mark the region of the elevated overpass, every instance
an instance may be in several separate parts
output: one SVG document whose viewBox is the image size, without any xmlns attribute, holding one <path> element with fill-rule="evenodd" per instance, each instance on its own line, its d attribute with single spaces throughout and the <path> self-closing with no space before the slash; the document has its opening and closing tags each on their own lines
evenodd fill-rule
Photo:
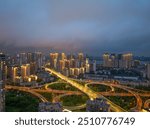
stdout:
<svg viewBox="0 0 150 129">
<path fill-rule="evenodd" d="M 109 104 L 112 111 L 121 112 L 126 112 L 126 110 L 125 110 L 119 106 L 115 104 L 100 94 L 97 93 L 93 91 L 89 88 L 84 86 L 83 85 L 76 82 L 65 76 L 58 72 L 57 72 L 54 70 L 53 69 L 44 67 L 46 71 L 47 71 L 56 76 L 59 78 L 60 78 L 70 84 L 84 93 L 90 97 L 90 99 L 101 98 L 102 98 L 106 99 L 108 104 Z"/>
</svg>

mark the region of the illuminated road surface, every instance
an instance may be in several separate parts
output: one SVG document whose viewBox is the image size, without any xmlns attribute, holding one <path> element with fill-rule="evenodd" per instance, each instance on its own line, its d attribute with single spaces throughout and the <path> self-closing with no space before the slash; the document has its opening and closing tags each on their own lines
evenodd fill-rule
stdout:
<svg viewBox="0 0 150 129">
<path fill-rule="evenodd" d="M 137 100 L 136 107 L 135 107 L 131 110 L 140 111 L 142 110 L 142 100 L 139 94 L 131 90 L 127 87 L 122 85 L 110 83 L 102 82 L 95 82 L 97 83 L 93 82 L 89 82 L 91 83 L 87 83 L 86 86 L 88 86 L 90 84 L 99 84 L 109 86 L 116 87 L 124 90 L 130 93 L 134 96 L 135 96 L 136 100 Z M 123 93 L 121 94 L 126 94 L 124 93 Z"/>
<path fill-rule="evenodd" d="M 144 106 L 145 109 L 150 109 L 150 99 L 149 99 L 145 101 Z"/>
<path fill-rule="evenodd" d="M 32 94 L 36 96 L 40 99 L 41 99 L 42 102 L 47 102 L 47 101 L 43 96 L 38 93 L 35 92 L 51 93 L 56 93 L 63 94 L 54 98 L 55 102 L 57 100 L 55 99 L 62 97 L 62 95 L 65 96 L 70 95 L 81 95 L 84 93 L 77 91 L 72 91 L 60 90 L 56 90 L 46 89 L 48 90 L 40 89 L 34 89 L 31 87 L 32 88 L 27 87 L 13 86 L 6 86 L 5 89 L 8 90 L 15 89 L 13 90 L 18 90 L 31 93 Z M 96 92 L 105 96 L 134 96 L 134 94 L 128 93 L 123 93 L 107 92 Z M 85 104 L 84 104 L 80 106 L 72 106 L 74 107 L 64 106 L 64 108 L 74 111 L 72 110 L 75 110 L 81 109 L 85 108 Z M 148 93 L 139 93 L 140 96 L 150 97 L 150 94 Z M 144 109 L 146 106 L 146 108 L 150 108 L 148 106 L 150 102 L 150 100 L 147 100 L 144 105 Z"/>
<path fill-rule="evenodd" d="M 38 93 L 35 92 L 39 91 L 38 92 L 42 90 L 37 91 L 39 90 L 37 89 L 31 89 L 27 87 L 12 86 L 6 86 L 5 89 L 8 90 L 17 90 L 30 93 L 35 96 L 39 98 L 42 102 L 48 102 L 48 100 L 44 97 Z M 68 112 L 70 112 L 76 110 L 82 109 L 86 107 L 86 104 L 82 104 L 84 105 L 76 106 L 72 106 L 74 107 L 68 106 L 63 106 L 63 111 Z M 65 92 L 68 93 L 64 95 L 64 94 L 60 96 L 62 97 L 68 95 L 74 95 L 74 94 L 78 95 L 82 95 L 82 93 L 79 93 L 81 94 L 74 92 L 76 93 L 69 92 L 71 93 Z M 58 90 L 57 94 L 59 92 Z M 47 91 L 46 89 L 45 92 Z"/>
<path fill-rule="evenodd" d="M 100 98 L 100 97 L 106 99 L 108 104 L 110 105 L 111 110 L 118 112 L 124 112 L 127 110 L 125 110 L 119 106 L 113 103 L 109 100 L 103 96 L 98 94 L 99 93 L 97 93 L 93 91 L 89 88 L 88 87 L 84 87 L 84 86 L 76 82 L 61 74 L 49 68 L 45 68 L 45 70 L 53 74 L 58 77 L 67 82 L 81 91 L 90 97 L 91 99 Z"/>
<path fill-rule="evenodd" d="M 10 86 L 6 86 L 5 89 L 8 90 L 17 90 L 31 93 L 32 94 L 35 96 L 36 96 L 43 102 L 48 102 L 48 100 L 44 97 L 38 93 L 35 92 L 26 87 Z"/>
</svg>

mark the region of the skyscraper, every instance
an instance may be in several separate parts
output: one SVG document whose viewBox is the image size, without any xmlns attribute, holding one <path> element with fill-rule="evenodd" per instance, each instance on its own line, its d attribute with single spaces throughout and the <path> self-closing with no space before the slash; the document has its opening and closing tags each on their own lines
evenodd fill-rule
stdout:
<svg viewBox="0 0 150 129">
<path fill-rule="evenodd" d="M 90 66 L 88 58 L 86 58 L 85 65 L 85 72 L 88 73 L 90 72 Z"/>
<path fill-rule="evenodd" d="M 82 53 L 78 53 L 78 57 L 79 65 L 78 67 L 83 67 L 84 65 L 84 61 L 83 63 L 84 59 L 84 54 Z"/>
<path fill-rule="evenodd" d="M 123 54 L 122 57 L 122 67 L 125 68 L 131 68 L 132 66 L 133 57 L 132 53 L 126 53 L 128 54 Z"/>
<path fill-rule="evenodd" d="M 83 61 L 84 59 L 84 54 L 82 53 L 78 53 L 78 57 L 79 61 Z"/>
<path fill-rule="evenodd" d="M 106 54 L 103 54 L 103 66 L 106 67 L 112 67 L 112 60 L 110 59 L 110 55 L 108 53 L 104 53 Z"/>
<path fill-rule="evenodd" d="M 133 58 L 133 54 L 131 53 L 124 54 L 120 54 L 116 55 L 117 54 L 110 54 L 107 53 L 103 54 L 103 66 L 106 67 L 110 67 L 121 68 L 125 68 L 125 69 L 133 67 L 132 66 Z"/>
<path fill-rule="evenodd" d="M 53 68 L 57 69 L 58 56 L 60 54 L 56 53 L 50 53 L 50 64 L 51 68 Z"/>
<path fill-rule="evenodd" d="M 26 53 L 20 53 L 19 56 L 19 61 L 20 65 L 26 64 L 27 62 L 27 60 Z"/>
<path fill-rule="evenodd" d="M 61 53 L 61 60 L 67 59 L 66 58 L 66 57 L 65 53 Z"/>
<path fill-rule="evenodd" d="M 64 69 L 65 67 L 65 61 L 63 60 L 59 60 L 59 65 L 58 69 L 61 73 Z"/>
<path fill-rule="evenodd" d="M 35 61 L 37 65 L 37 68 L 40 69 L 43 65 L 43 57 L 42 52 L 35 52 Z"/>
<path fill-rule="evenodd" d="M 12 82 L 15 82 L 17 75 L 17 69 L 19 68 L 15 67 L 12 67 L 11 72 L 11 76 Z"/>
<path fill-rule="evenodd" d="M 25 64 L 27 65 L 22 65 L 21 68 L 21 74 L 22 78 L 24 78 L 30 76 L 30 64 Z"/>
<path fill-rule="evenodd" d="M 27 63 L 29 63 L 29 64 L 34 62 L 35 61 L 34 58 L 34 53 L 32 53 L 28 52 L 27 55 Z"/>
<path fill-rule="evenodd" d="M 93 67 L 91 69 L 93 70 L 91 71 L 95 73 L 96 71 L 96 61 L 94 61 L 91 66 Z"/>
<path fill-rule="evenodd" d="M 6 57 L 5 54 L 1 53 L 0 54 L 0 112 L 4 111 L 5 109 L 5 91 L 4 90 L 6 78 L 6 70 L 5 72 L 6 68 L 6 64 L 5 66 Z"/>
</svg>

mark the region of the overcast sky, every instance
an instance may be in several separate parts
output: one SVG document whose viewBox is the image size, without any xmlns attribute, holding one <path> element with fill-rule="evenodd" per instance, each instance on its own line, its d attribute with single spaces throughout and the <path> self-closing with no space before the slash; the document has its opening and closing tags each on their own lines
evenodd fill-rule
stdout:
<svg viewBox="0 0 150 129">
<path fill-rule="evenodd" d="M 2 49 L 13 50 L 17 49 L 22 50 L 29 48 L 32 50 L 37 49 L 42 50 L 46 50 L 74 52 L 83 51 L 88 54 L 96 55 L 100 55 L 105 52 L 114 52 L 118 53 L 127 52 L 132 52 L 136 55 L 150 56 L 150 0 L 0 0 L 0 48 Z"/>
</svg>

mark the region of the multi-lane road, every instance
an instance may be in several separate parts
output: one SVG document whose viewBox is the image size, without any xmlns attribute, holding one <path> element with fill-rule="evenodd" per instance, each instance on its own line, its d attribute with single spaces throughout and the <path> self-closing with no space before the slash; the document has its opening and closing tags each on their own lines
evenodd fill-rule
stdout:
<svg viewBox="0 0 150 129">
<path fill-rule="evenodd" d="M 150 99 L 149 99 L 145 101 L 144 106 L 145 109 L 148 109 L 150 105 Z"/>
<path fill-rule="evenodd" d="M 126 86 L 121 85 L 117 84 L 102 82 L 89 82 L 91 83 L 87 83 L 86 86 L 90 85 L 91 84 L 97 84 L 109 86 L 118 88 L 122 89 L 126 91 L 135 97 L 137 101 L 136 106 L 137 107 L 135 107 L 131 110 L 140 111 L 142 110 L 142 100 L 140 96 L 140 95 L 135 92 L 131 90 Z M 122 97 L 123 95 L 124 94 L 126 93 L 122 93 Z M 112 94 L 111 92 L 110 94 Z"/>
<path fill-rule="evenodd" d="M 8 90 L 19 90 L 24 92 L 28 92 L 37 97 L 42 101 L 45 102 L 47 102 L 47 99 L 45 98 L 40 94 L 39 95 L 40 91 L 42 93 L 56 93 L 61 95 L 59 95 L 53 99 L 55 100 L 53 101 L 57 101 L 57 99 L 59 100 L 62 96 L 73 95 L 83 95 L 84 93 L 77 91 L 60 90 L 53 90 L 48 87 L 46 88 L 48 89 L 39 89 L 31 87 L 30 88 L 28 87 L 12 86 L 6 86 L 5 89 Z M 128 93 L 125 92 L 125 93 L 108 92 L 98 92 L 98 94 L 102 94 L 104 96 L 134 96 L 134 94 Z M 68 106 L 64 106 L 65 109 L 68 109 L 73 111 L 74 110 L 85 108 L 85 104 L 82 104 L 84 105 L 70 107 Z M 150 97 L 150 94 L 146 92 L 147 93 L 139 93 L 140 96 L 146 97 Z M 147 100 L 144 105 L 144 107 L 148 108 L 150 100 Z"/>
<path fill-rule="evenodd" d="M 89 88 L 84 86 L 83 85 L 76 82 L 65 76 L 60 73 L 55 71 L 55 70 L 49 68 L 45 68 L 45 70 L 51 73 L 52 74 L 53 74 L 59 78 L 65 81 L 81 91 L 90 97 L 90 99 L 101 98 L 99 97 L 106 99 L 108 104 L 110 105 L 111 110 L 118 112 L 126 112 L 126 110 L 125 110 L 119 106 L 115 104 L 103 96 L 93 91 Z"/>
<path fill-rule="evenodd" d="M 48 102 L 48 100 L 40 94 L 34 91 L 27 87 L 11 86 L 6 86 L 5 89 L 8 90 L 17 90 L 26 92 L 30 93 L 38 98 L 43 102 Z"/>
<path fill-rule="evenodd" d="M 37 97 L 43 102 L 48 102 L 48 100 L 40 94 L 38 93 L 56 93 L 61 94 L 57 97 L 53 99 L 56 100 L 61 97 L 65 95 L 81 95 L 85 94 L 89 96 L 90 99 L 101 98 L 99 97 L 106 99 L 111 108 L 112 111 L 121 112 L 125 112 L 126 110 L 115 104 L 103 96 L 133 96 L 136 98 L 137 102 L 136 107 L 132 108 L 136 111 L 142 111 L 142 100 L 139 96 L 150 97 L 150 92 L 143 92 L 142 94 L 140 90 L 140 93 L 136 92 L 137 91 L 133 88 L 129 88 L 129 87 L 117 84 L 110 83 L 104 82 L 93 82 L 87 83 L 84 85 L 81 84 L 59 73 L 54 70 L 49 68 L 45 68 L 45 70 L 58 77 L 64 81 L 66 81 L 62 83 L 68 83 L 72 86 L 80 90 L 81 91 L 74 91 L 62 90 L 58 90 L 50 89 L 49 85 L 52 84 L 58 83 L 59 82 L 50 83 L 43 86 L 45 89 L 37 87 L 29 87 L 11 86 L 6 86 L 5 89 L 8 90 L 15 89 L 13 90 L 18 90 L 31 93 L 32 94 Z M 105 85 L 111 87 L 111 91 L 105 92 L 95 92 L 88 87 L 89 84 L 98 84 Z M 80 109 L 85 108 L 85 104 L 81 105 L 82 106 L 67 107 L 67 109 L 72 110 Z M 115 89 L 115 87 L 122 89 L 127 91 L 128 92 L 120 93 L 116 93 L 114 89 Z M 144 105 L 144 107 L 148 107 L 150 102 L 150 100 L 147 100 Z"/>
<path fill-rule="evenodd" d="M 48 100 L 40 94 L 36 92 L 53 93 L 58 93 L 62 94 L 54 98 L 53 99 L 54 102 L 58 102 L 59 99 L 64 96 L 73 95 L 82 95 L 83 93 L 76 91 L 63 91 L 63 92 L 60 90 L 52 90 L 48 89 L 48 88 L 44 90 L 40 89 L 34 89 L 32 86 L 31 88 L 27 87 L 13 86 L 7 85 L 5 88 L 5 90 L 17 90 L 30 93 L 31 94 L 35 96 L 41 100 L 43 102 L 48 102 Z M 75 106 L 63 106 L 63 111 L 68 112 L 76 110 L 82 109 L 86 107 L 86 104 L 81 104 L 83 105 Z"/>
</svg>

